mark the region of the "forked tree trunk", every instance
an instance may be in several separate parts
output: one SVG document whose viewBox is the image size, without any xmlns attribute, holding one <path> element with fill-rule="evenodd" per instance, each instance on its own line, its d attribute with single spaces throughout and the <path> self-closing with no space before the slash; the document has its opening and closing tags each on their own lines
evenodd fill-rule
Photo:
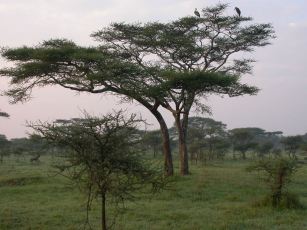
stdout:
<svg viewBox="0 0 307 230">
<path fill-rule="evenodd" d="M 138 97 L 137 101 L 147 108 L 155 117 L 159 123 L 162 137 L 162 149 L 164 157 L 164 174 L 167 176 L 173 176 L 174 171 L 173 168 L 172 154 L 171 153 L 170 142 L 168 128 L 163 117 L 159 111 L 158 110 L 158 105 L 157 107 L 153 106 L 146 101 Z"/>
</svg>

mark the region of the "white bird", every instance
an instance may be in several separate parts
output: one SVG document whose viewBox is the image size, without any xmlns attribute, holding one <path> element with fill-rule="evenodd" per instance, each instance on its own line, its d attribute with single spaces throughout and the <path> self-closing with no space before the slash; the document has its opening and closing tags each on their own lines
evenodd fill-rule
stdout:
<svg viewBox="0 0 307 230">
<path fill-rule="evenodd" d="M 241 15 L 241 10 L 237 7 L 234 8 L 240 18 Z"/>
<path fill-rule="evenodd" d="M 198 10 L 196 9 L 198 8 L 195 8 L 194 13 L 197 17 L 200 17 L 200 14 Z"/>
</svg>

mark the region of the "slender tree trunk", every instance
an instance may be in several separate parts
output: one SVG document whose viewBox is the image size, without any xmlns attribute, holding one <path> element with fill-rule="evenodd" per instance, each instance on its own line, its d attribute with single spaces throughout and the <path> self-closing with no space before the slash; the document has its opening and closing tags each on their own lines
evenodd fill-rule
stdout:
<svg viewBox="0 0 307 230">
<path fill-rule="evenodd" d="M 156 116 L 157 119 L 160 125 L 160 128 L 162 136 L 162 147 L 164 158 L 164 172 L 166 176 L 173 176 L 174 172 L 173 171 L 173 164 L 171 151 L 170 144 L 169 134 L 167 126 L 163 118 L 159 112 L 159 117 Z"/>
<path fill-rule="evenodd" d="M 245 160 L 246 160 L 246 152 L 244 150 L 242 153 L 242 159 Z"/>
<path fill-rule="evenodd" d="M 162 149 L 164 157 L 164 174 L 167 176 L 173 176 L 173 165 L 172 156 L 171 152 L 169 135 L 168 128 L 163 117 L 159 111 L 158 110 L 158 106 L 152 105 L 145 101 L 139 98 L 137 101 L 147 108 L 155 117 L 159 123 L 162 136 Z"/>
<path fill-rule="evenodd" d="M 173 174 L 173 166 L 171 150 L 170 145 L 169 135 L 168 128 L 161 113 L 157 110 L 160 105 L 159 103 L 155 103 L 154 106 L 144 99 L 140 97 L 136 98 L 137 97 L 132 97 L 133 99 L 137 101 L 150 111 L 155 117 L 159 123 L 162 136 L 162 149 L 164 156 L 164 172 L 166 176 L 172 176 Z M 128 95 L 130 94 L 126 92 L 125 91 L 114 88 L 110 88 L 111 91 L 120 94 Z"/>
<path fill-rule="evenodd" d="M 180 114 L 176 114 L 175 116 L 175 120 L 178 132 L 178 138 L 180 162 L 180 174 L 183 175 L 188 175 L 189 173 L 188 154 L 186 142 L 186 131 L 187 131 L 185 127 L 186 121 L 185 123 L 183 119 L 182 123 L 180 119 Z"/>
<path fill-rule="evenodd" d="M 236 152 L 233 147 L 232 152 L 233 160 L 236 160 Z"/>
<path fill-rule="evenodd" d="M 102 193 L 101 196 L 101 200 L 102 198 L 101 203 L 102 207 L 101 208 L 101 222 L 102 230 L 107 230 L 106 215 L 106 198 L 105 193 Z"/>
</svg>

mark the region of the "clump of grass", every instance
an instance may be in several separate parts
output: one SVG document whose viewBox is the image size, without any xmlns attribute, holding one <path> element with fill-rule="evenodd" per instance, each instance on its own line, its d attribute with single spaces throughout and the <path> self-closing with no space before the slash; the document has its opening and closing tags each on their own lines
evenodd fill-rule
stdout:
<svg viewBox="0 0 307 230">
<path fill-rule="evenodd" d="M 0 181 L 0 187 L 7 186 L 13 187 L 16 186 L 22 186 L 32 184 L 40 183 L 42 180 L 42 178 L 40 177 L 18 177 L 20 178 L 16 178 L 8 179 Z"/>
<path fill-rule="evenodd" d="M 304 206 L 299 199 L 298 195 L 293 193 L 287 192 L 285 192 L 282 196 L 278 205 L 274 206 L 280 209 L 302 209 L 306 208 Z M 274 198 L 272 196 L 268 195 L 261 199 L 253 203 L 257 207 L 271 207 L 274 202 Z"/>
</svg>

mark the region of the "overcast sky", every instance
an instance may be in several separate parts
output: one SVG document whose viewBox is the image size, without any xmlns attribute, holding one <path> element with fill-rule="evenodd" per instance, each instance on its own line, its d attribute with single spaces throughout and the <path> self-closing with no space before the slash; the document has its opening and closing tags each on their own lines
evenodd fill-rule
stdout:
<svg viewBox="0 0 307 230">
<path fill-rule="evenodd" d="M 252 55 L 257 61 L 254 66 L 253 75 L 244 76 L 244 80 L 261 88 L 261 92 L 256 96 L 246 96 L 238 98 L 210 98 L 207 102 L 212 108 L 214 119 L 222 121 L 227 124 L 228 128 L 241 127 L 260 127 L 270 131 L 281 130 L 287 135 L 302 134 L 307 132 L 307 16 L 307 0 L 240 0 L 230 2 L 229 15 L 234 13 L 233 7 L 238 6 L 244 16 L 252 16 L 256 22 L 265 23 L 269 22 L 273 24 L 277 37 L 271 46 L 258 49 Z M 124 22 L 170 21 L 182 16 L 193 15 L 194 8 L 200 8 L 217 3 L 219 1 L 190 0 L 58 0 L 0 0 L 0 46 L 9 47 L 18 47 L 24 45 L 35 45 L 44 40 L 52 38 L 68 38 L 82 45 L 96 45 L 89 35 L 112 22 Z M 78 117 L 84 109 L 90 113 L 98 115 L 120 108 L 127 108 L 129 112 L 139 113 L 157 128 L 157 123 L 150 113 L 137 104 L 120 105 L 117 97 L 82 94 L 78 95 L 73 92 L 57 87 L 51 87 L 33 91 L 33 99 L 25 104 L 9 105 L 7 97 L 0 97 L 0 109 L 7 112 L 12 116 L 8 119 L 0 117 L 0 133 L 4 134 L 9 138 L 26 136 L 26 129 L 25 125 L 26 121 L 46 120 L 50 121 L 59 118 L 65 118 Z M 5 90 L 7 86 L 5 79 L 0 79 L 0 90 Z M 172 117 L 165 113 L 169 126 L 173 123 Z M 8 64 L 1 60 L 0 65 L 5 66 Z"/>
</svg>

